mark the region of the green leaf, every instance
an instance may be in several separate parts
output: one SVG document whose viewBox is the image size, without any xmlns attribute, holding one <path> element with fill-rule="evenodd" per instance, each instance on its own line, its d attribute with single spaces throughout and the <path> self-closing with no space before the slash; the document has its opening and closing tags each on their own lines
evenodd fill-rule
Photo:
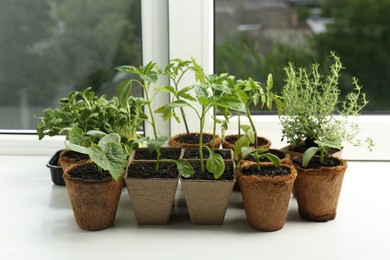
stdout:
<svg viewBox="0 0 390 260">
<path fill-rule="evenodd" d="M 238 98 L 231 96 L 223 96 L 219 98 L 218 97 L 216 104 L 218 106 L 223 107 L 229 109 L 231 109 L 242 112 L 246 112 L 246 109 L 244 105 Z"/>
<path fill-rule="evenodd" d="M 155 90 L 167 93 L 174 94 L 172 95 L 177 96 L 177 93 L 175 89 L 173 88 L 175 87 L 169 86 L 163 86 L 165 87 L 157 88 Z"/>
<path fill-rule="evenodd" d="M 129 97 L 132 87 L 132 81 L 130 80 L 124 80 L 118 85 L 117 90 L 117 95 L 119 100 L 119 104 L 124 107 L 126 106 L 128 97 Z"/>
<path fill-rule="evenodd" d="M 302 165 L 303 167 L 307 167 L 309 164 L 311 160 L 318 151 L 320 151 L 320 148 L 318 147 L 312 147 L 308 149 L 304 152 L 304 153 L 302 161 Z"/>
<path fill-rule="evenodd" d="M 261 155 L 269 159 L 274 166 L 274 167 L 279 168 L 280 166 L 280 161 L 279 157 L 278 157 L 275 155 L 270 153 L 266 153 Z"/>
<path fill-rule="evenodd" d="M 117 181 L 123 172 L 127 162 L 127 157 L 123 149 L 120 145 L 116 143 L 111 142 L 104 145 L 103 149 L 96 144 L 92 144 L 89 149 L 89 155 L 92 161 L 96 164 L 103 169 L 108 171 L 112 176 Z"/>
<path fill-rule="evenodd" d="M 210 155 L 206 162 L 206 168 L 209 172 L 213 173 L 215 179 L 218 179 L 223 173 L 225 169 L 225 164 L 223 159 L 221 155 L 213 152 L 210 149 Z"/>
<path fill-rule="evenodd" d="M 249 147 L 245 146 L 247 147 L 241 147 L 241 151 L 242 157 L 243 159 L 249 156 L 254 150 L 254 148 L 253 147 Z"/>
<path fill-rule="evenodd" d="M 176 165 L 180 175 L 185 178 L 189 178 L 190 177 L 194 174 L 194 170 L 192 166 L 188 161 L 181 159 L 177 160 L 175 160 Z"/>
<path fill-rule="evenodd" d="M 247 147 L 249 147 L 250 143 L 250 142 L 246 135 L 242 135 L 234 144 L 234 156 L 237 157 L 242 153 L 242 148 Z M 242 157 L 244 157 L 243 154 Z"/>
<path fill-rule="evenodd" d="M 86 147 L 79 145 L 68 142 L 70 141 L 65 141 L 65 146 L 66 148 L 71 150 L 74 151 L 84 154 L 89 154 L 89 150 L 88 147 Z"/>
<path fill-rule="evenodd" d="M 120 144 L 121 138 L 119 134 L 115 133 L 111 133 L 107 135 L 106 135 L 102 138 L 100 140 L 98 144 L 98 146 L 102 148 L 104 150 L 107 144 L 111 143 Z"/>
</svg>

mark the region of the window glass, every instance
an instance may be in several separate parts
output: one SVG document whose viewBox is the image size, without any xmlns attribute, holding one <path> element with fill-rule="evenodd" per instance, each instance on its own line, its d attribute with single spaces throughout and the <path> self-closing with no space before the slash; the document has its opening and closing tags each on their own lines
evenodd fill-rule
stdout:
<svg viewBox="0 0 390 260">
<path fill-rule="evenodd" d="M 240 78 L 252 77 L 264 84 L 268 74 L 273 73 L 274 85 L 278 92 L 283 85 L 285 75 L 283 69 L 291 60 L 296 66 L 304 67 L 309 66 L 314 62 L 319 63 L 321 68 L 326 68 L 331 61 L 329 57 L 331 51 L 335 52 L 341 59 L 345 68 L 342 75 L 340 87 L 343 93 L 351 91 L 352 85 L 352 76 L 357 77 L 364 89 L 370 102 L 364 110 L 370 113 L 390 113 L 390 16 L 388 12 L 390 5 L 390 0 L 240 0 L 215 0 L 215 73 L 229 72 Z"/>
<path fill-rule="evenodd" d="M 141 52 L 141 13 L 140 0 L 11 0 L 0 0 L 0 26 L 1 30 L 0 49 L 0 129 L 35 129 L 37 122 L 33 115 L 40 116 L 45 107 L 55 107 L 59 98 L 66 96 L 73 90 L 81 90 L 91 86 L 98 95 L 105 94 L 109 96 L 115 94 L 116 86 L 122 77 L 112 68 L 125 64 L 140 65 L 142 61 Z M 132 94 L 139 95 L 143 92 L 139 89 Z"/>
</svg>

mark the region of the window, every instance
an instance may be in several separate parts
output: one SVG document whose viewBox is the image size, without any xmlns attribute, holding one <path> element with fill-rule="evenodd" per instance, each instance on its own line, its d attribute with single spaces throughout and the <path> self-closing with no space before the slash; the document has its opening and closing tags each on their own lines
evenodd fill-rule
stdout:
<svg viewBox="0 0 390 260">
<path fill-rule="evenodd" d="M 8 0 L 0 0 L 0 26 L 2 30 L 0 40 L 0 109 L 0 130 L 6 130 L 35 129 L 37 122 L 33 115 L 40 116 L 45 107 L 55 107 L 59 98 L 66 96 L 71 91 L 92 87 L 97 94 L 105 94 L 109 96 L 115 94 L 115 88 L 120 78 L 113 68 L 120 65 L 129 64 L 142 65 L 141 18 L 141 0 L 37 0 L 33 1 L 27 0 L 12 1 Z M 134 95 L 142 95 L 140 89 L 136 89 Z"/>
<path fill-rule="evenodd" d="M 214 17 L 214 4 L 216 12 L 230 13 L 229 8 L 221 9 L 218 5 L 218 0 L 213 1 L 207 0 L 141 0 L 142 24 L 142 59 L 144 63 L 154 59 L 162 66 L 167 63 L 168 59 L 177 57 L 184 58 L 194 57 L 205 69 L 207 73 L 212 73 L 214 69 L 214 18 L 216 22 L 216 29 L 218 32 L 218 17 Z M 378 115 L 360 116 L 362 134 L 370 136 L 377 142 L 374 152 L 370 153 L 363 149 L 345 149 L 345 158 L 350 159 L 377 160 L 390 160 L 387 149 L 390 145 L 390 139 L 384 137 L 390 130 L 390 115 Z M 35 136 L 30 138 L 24 135 L 8 137 L 0 134 L 0 154 L 22 153 L 27 154 L 51 154 L 55 148 L 63 147 L 63 140 L 49 140 L 38 142 Z M 286 144 L 280 141 L 281 135 L 280 126 L 277 116 L 269 115 L 265 116 L 256 116 L 257 129 L 265 136 L 271 139 L 274 148 L 281 147 Z M 184 132 L 183 126 L 178 124 L 174 120 L 165 123 L 162 119 L 159 123 L 160 134 Z M 169 97 L 162 95 L 156 101 L 155 108 L 168 101 Z M 182 81 L 184 85 L 193 83 L 193 78 L 187 78 Z M 239 27 L 243 31 L 255 28 L 256 26 Z M 193 119 L 189 128 L 196 129 L 196 123 Z M 211 128 L 211 119 L 206 124 L 206 131 Z M 239 4 L 246 1 L 232 1 L 226 3 Z M 233 118 L 233 123 L 229 131 L 236 131 Z M 222 26 L 230 26 L 234 22 L 228 21 Z M 215 40 L 216 44 L 220 44 L 216 35 Z M 3 22 L 3 15 L 0 15 L 0 21 Z M 59 4 L 66 1 L 55 1 Z M 215 64 L 218 70 L 218 59 Z M 33 2 L 48 2 L 45 0 Z M 128 4 L 133 2 L 131 0 L 127 0 Z M 158 84 L 165 84 L 168 82 L 161 82 Z M 7 0 L 0 0 L 1 3 Z M 28 4 L 30 1 L 24 0 Z M 0 37 L 0 45 L 2 40 Z"/>
<path fill-rule="evenodd" d="M 350 0 L 246 0 L 241 1 L 225 0 L 215 0 L 215 73 L 230 72 L 240 78 L 254 77 L 258 81 L 265 83 L 268 74 L 272 72 L 275 90 L 279 90 L 284 84 L 285 75 L 283 68 L 287 66 L 290 61 L 300 67 L 308 67 L 314 62 L 319 63 L 321 68 L 328 68 L 330 52 L 334 51 L 340 58 L 345 68 L 342 72 L 340 83 L 340 88 L 342 92 L 346 93 L 352 90 L 352 76 L 356 76 L 364 89 L 370 102 L 364 110 L 371 114 L 390 113 L 390 91 L 388 91 L 390 84 L 390 58 L 390 18 L 387 11 L 390 7 L 390 1 Z"/>
</svg>

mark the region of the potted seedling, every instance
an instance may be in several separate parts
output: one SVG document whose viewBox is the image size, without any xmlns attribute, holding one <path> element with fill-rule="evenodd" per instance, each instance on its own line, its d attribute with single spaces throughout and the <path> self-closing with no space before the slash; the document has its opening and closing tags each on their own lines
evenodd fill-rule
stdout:
<svg viewBox="0 0 390 260">
<path fill-rule="evenodd" d="M 282 111 L 281 121 L 284 135 L 290 142 L 292 146 L 299 146 L 303 141 L 306 145 L 304 155 L 298 155 L 292 160 L 298 171 L 298 176 L 295 182 L 294 188 L 300 214 L 303 218 L 314 221 L 326 221 L 333 220 L 336 215 L 338 201 L 347 164 L 344 160 L 331 156 L 334 150 L 341 150 L 344 142 L 357 146 L 364 145 L 371 149 L 374 142 L 368 138 L 363 141 L 358 136 L 359 130 L 357 122 L 353 121 L 368 102 L 361 91 L 362 87 L 358 83 L 357 79 L 353 78 L 354 91 L 347 94 L 343 99 L 340 97 L 339 82 L 340 71 L 342 67 L 339 57 L 332 53 L 334 63 L 330 67 L 330 75 L 325 78 L 318 72 L 318 65 L 313 65 L 311 73 L 307 73 L 305 69 L 301 68 L 295 69 L 291 64 L 287 69 L 287 83 L 283 91 L 285 107 Z M 296 111 L 293 114 L 290 106 L 295 107 Z"/>
<path fill-rule="evenodd" d="M 175 100 L 171 103 L 163 106 L 157 111 L 162 113 L 164 118 L 168 119 L 172 117 L 174 110 L 181 107 L 187 107 L 193 110 L 197 117 L 199 124 L 199 142 L 197 150 L 196 159 L 187 159 L 191 164 L 194 169 L 194 173 L 190 178 L 182 177 L 181 180 L 192 224 L 222 224 L 235 180 L 235 167 L 230 149 L 228 158 L 224 159 L 218 149 L 215 149 L 218 138 L 216 134 L 217 122 L 217 108 L 221 111 L 224 116 L 229 110 L 236 110 L 245 111 L 244 106 L 237 97 L 233 95 L 232 89 L 227 86 L 227 79 L 232 76 L 227 74 L 215 75 L 204 75 L 203 69 L 193 61 L 195 73 L 199 83 L 192 86 L 195 94 L 192 99 L 182 100 Z M 213 123 L 213 136 L 210 147 L 206 146 L 203 141 L 203 136 L 206 118 L 212 111 Z M 191 102 L 186 100 L 196 100 L 196 102 Z M 207 152 L 207 156 L 203 155 Z M 204 203 L 207 199 L 208 203 Z"/>
<path fill-rule="evenodd" d="M 268 149 L 260 148 L 256 149 L 252 147 L 241 147 L 242 160 L 249 156 L 253 156 L 255 162 L 248 161 L 238 165 L 237 179 L 239 183 L 246 215 L 248 223 L 252 228 L 263 231 L 275 231 L 281 229 L 284 225 L 287 214 L 291 194 L 294 181 L 297 175 L 295 168 L 289 164 L 280 164 L 280 159 L 276 156 L 266 150 Z M 266 158 L 272 163 L 266 162 L 260 162 L 262 157 Z"/>
<path fill-rule="evenodd" d="M 115 220 L 116 213 L 123 184 L 123 176 L 128 157 L 121 141 L 120 135 L 116 133 L 107 134 L 99 131 L 91 131 L 85 132 L 76 126 L 68 131 L 66 144 L 66 148 L 83 154 L 87 154 L 91 160 L 86 162 L 81 162 L 71 165 L 63 174 L 76 222 L 80 228 L 87 230 L 100 230 L 112 226 Z"/>
<path fill-rule="evenodd" d="M 179 175 L 189 176 L 194 172 L 189 163 L 181 159 L 182 153 L 182 148 L 165 148 L 163 146 L 169 138 L 157 135 L 157 127 L 154 112 L 150 106 L 158 92 L 152 88 L 157 81 L 161 71 L 155 62 L 150 62 L 146 65 L 137 67 L 131 66 L 122 66 L 116 69 L 123 72 L 138 76 L 138 78 L 132 79 L 130 83 L 139 85 L 143 88 L 145 95 L 145 102 L 148 109 L 148 114 L 146 122 L 150 124 L 153 130 L 153 137 L 146 137 L 140 139 L 136 142 L 145 141 L 148 148 L 140 148 L 134 151 L 126 170 L 125 181 L 138 224 L 168 224 L 171 213 L 178 182 Z M 149 157 L 141 157 L 141 153 Z"/>
<path fill-rule="evenodd" d="M 163 106 L 156 110 L 157 113 L 162 113 L 165 120 L 173 118 L 178 122 L 184 124 L 185 132 L 177 134 L 169 138 L 168 145 L 175 147 L 181 147 L 185 148 L 192 147 L 196 148 L 199 146 L 200 132 L 191 132 L 189 128 L 186 114 L 183 107 L 187 106 L 187 102 L 197 102 L 196 98 L 190 93 L 194 88 L 193 84 L 179 89 L 180 82 L 187 73 L 191 72 L 195 72 L 196 82 L 205 78 L 203 68 L 193 59 L 190 60 L 174 59 L 165 67 L 164 75 L 168 76 L 172 84 L 168 86 L 157 88 L 158 91 L 169 93 L 172 97 L 171 104 L 168 106 Z M 202 133 L 202 146 L 206 146 L 210 147 L 214 144 L 214 148 L 219 148 L 221 140 L 218 135 L 213 139 L 213 134 L 209 133 Z M 176 109 L 180 109 L 180 116 L 176 113 Z"/>
<path fill-rule="evenodd" d="M 245 110 L 242 115 L 240 111 L 237 112 L 238 134 L 235 134 L 224 136 L 223 141 L 223 147 L 233 149 L 236 143 L 239 147 L 235 150 L 240 152 L 240 147 L 252 146 L 256 149 L 260 147 L 264 148 L 268 148 L 271 146 L 271 142 L 267 139 L 263 137 L 259 137 L 251 115 L 250 109 L 252 104 L 256 107 L 258 106 L 262 109 L 265 105 L 270 111 L 272 108 L 273 101 L 279 106 L 282 104 L 277 95 L 272 92 L 273 84 L 272 75 L 269 73 L 265 90 L 262 88 L 260 83 L 255 81 L 251 78 L 244 80 L 236 80 L 231 83 L 233 89 L 236 96 L 245 106 Z M 249 120 L 250 125 L 244 125 L 240 122 L 243 114 Z"/>
</svg>

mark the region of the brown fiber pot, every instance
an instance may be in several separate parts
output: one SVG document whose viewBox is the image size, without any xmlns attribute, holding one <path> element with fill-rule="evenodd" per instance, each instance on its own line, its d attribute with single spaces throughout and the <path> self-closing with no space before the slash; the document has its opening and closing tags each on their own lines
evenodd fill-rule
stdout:
<svg viewBox="0 0 390 260">
<path fill-rule="evenodd" d="M 87 155 L 81 154 L 71 150 L 67 150 L 65 149 L 60 152 L 60 153 L 58 162 L 64 172 L 73 165 L 77 163 L 80 163 L 89 161 L 89 159 Z M 69 153 L 75 153 L 80 155 L 80 157 L 79 159 L 69 156 Z M 81 158 L 85 158 L 86 159 L 81 159 Z"/>
<path fill-rule="evenodd" d="M 199 144 L 192 144 L 180 142 L 177 141 L 178 138 L 182 136 L 186 136 L 188 134 L 186 133 L 181 133 L 171 137 L 168 141 L 168 143 L 170 146 L 186 148 L 195 147 L 199 147 Z M 222 141 L 220 137 L 217 135 L 215 138 L 215 143 L 214 148 L 219 148 Z M 203 143 L 203 146 L 207 146 L 210 147 L 212 146 L 212 142 L 211 141 L 209 142 Z M 212 134 L 207 133 L 203 133 L 203 136 L 210 136 L 211 139 L 212 135 Z M 200 134 L 198 133 L 189 133 L 192 134 Z"/>
<path fill-rule="evenodd" d="M 174 203 L 174 199 L 178 183 L 178 178 L 138 178 L 126 177 L 125 180 L 126 186 L 128 191 L 135 216 L 138 224 L 157 225 L 168 224 L 170 219 L 171 214 Z"/>
<path fill-rule="evenodd" d="M 284 225 L 290 201 L 293 184 L 296 177 L 297 173 L 294 167 L 283 163 L 281 166 L 288 167 L 291 171 L 290 175 L 272 177 L 266 176 L 250 176 L 244 175 L 240 172 L 237 173 L 237 178 L 240 185 L 242 197 L 248 224 L 253 228 L 262 231 L 273 231 L 280 230 Z M 247 163 L 242 167 L 248 167 L 256 163 Z"/>
<path fill-rule="evenodd" d="M 123 176 L 117 181 L 112 179 L 105 181 L 89 181 L 70 177 L 68 172 L 75 167 L 77 167 L 82 164 L 77 164 L 71 166 L 63 175 L 75 218 L 76 222 L 81 229 L 92 231 L 99 230 L 107 228 L 113 225 L 116 215 L 118 205 L 123 184 Z"/>
<path fill-rule="evenodd" d="M 332 220 L 336 217 L 336 214 L 339 197 L 341 191 L 343 179 L 347 168 L 347 161 L 339 159 L 343 163 L 339 166 L 331 167 L 321 167 L 316 169 L 312 168 L 303 168 L 296 165 L 298 176 L 295 182 L 295 194 L 297 201 L 300 216 L 305 219 L 313 221 L 324 222 Z"/>
<path fill-rule="evenodd" d="M 234 149 L 234 143 L 231 143 L 225 140 L 229 137 L 236 137 L 234 138 L 238 139 L 238 134 L 233 134 L 231 135 L 227 135 L 223 138 L 222 143 L 222 147 L 226 149 Z M 259 148 L 270 148 L 271 146 L 271 141 L 264 137 L 257 137 L 259 143 L 264 143 L 264 144 L 259 146 Z"/>
</svg>

